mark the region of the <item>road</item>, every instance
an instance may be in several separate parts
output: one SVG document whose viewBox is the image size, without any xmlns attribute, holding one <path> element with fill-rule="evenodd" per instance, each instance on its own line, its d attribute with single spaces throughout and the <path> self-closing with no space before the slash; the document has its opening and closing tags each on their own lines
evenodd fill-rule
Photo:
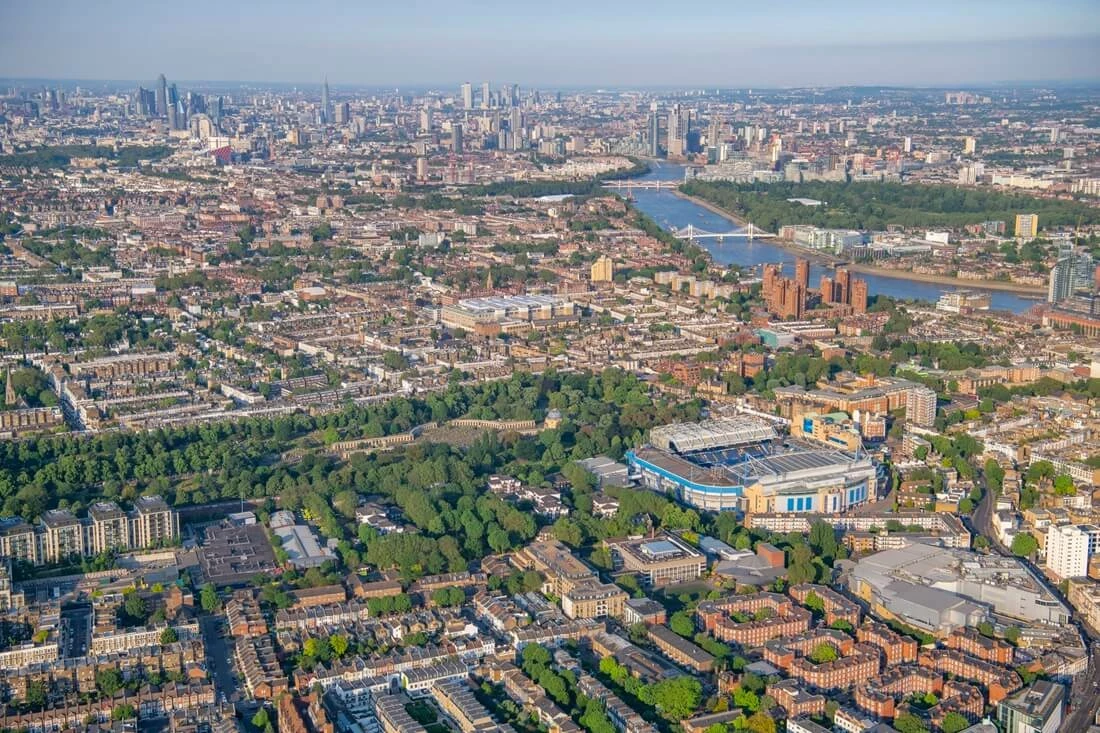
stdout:
<svg viewBox="0 0 1100 733">
<path fill-rule="evenodd" d="M 205 646 L 207 668 L 212 677 L 218 702 L 236 702 L 240 697 L 237 680 L 231 661 L 232 656 L 231 643 L 225 636 L 226 619 L 221 615 L 208 615 L 200 618 L 199 623 Z"/>
<path fill-rule="evenodd" d="M 1090 645 L 1088 670 L 1076 677 L 1068 693 L 1070 710 L 1059 730 L 1065 733 L 1076 733 L 1087 730 L 1094 722 L 1097 711 L 1100 707 L 1100 634 L 1083 623 L 1077 623 L 1078 628 Z M 977 505 L 968 523 L 972 533 L 984 535 L 989 541 L 992 549 L 1001 555 L 1013 555 L 1007 548 L 1003 546 L 992 531 L 992 519 L 995 502 L 991 492 L 986 488 L 982 499 Z M 1028 560 L 1022 560 L 1053 595 L 1069 605 L 1059 589 L 1045 577 L 1041 570 Z"/>
<path fill-rule="evenodd" d="M 74 604 L 63 609 L 60 614 L 61 624 L 61 647 L 60 651 L 62 656 L 68 658 L 84 657 L 88 652 L 92 632 L 93 616 L 92 607 L 88 604 Z"/>
</svg>

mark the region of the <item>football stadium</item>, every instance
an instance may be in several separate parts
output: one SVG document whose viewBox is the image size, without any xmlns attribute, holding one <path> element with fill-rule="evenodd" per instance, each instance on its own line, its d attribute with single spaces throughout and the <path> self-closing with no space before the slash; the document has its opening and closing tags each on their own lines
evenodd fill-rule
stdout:
<svg viewBox="0 0 1100 733">
<path fill-rule="evenodd" d="M 841 513 L 875 498 L 876 472 L 873 462 L 860 452 L 850 452 L 783 437 L 765 420 L 748 415 L 687 423 L 665 425 L 651 430 L 649 443 L 626 454 L 633 473 L 645 487 L 655 491 L 672 492 L 685 503 L 703 510 L 736 510 L 744 512 Z"/>
</svg>

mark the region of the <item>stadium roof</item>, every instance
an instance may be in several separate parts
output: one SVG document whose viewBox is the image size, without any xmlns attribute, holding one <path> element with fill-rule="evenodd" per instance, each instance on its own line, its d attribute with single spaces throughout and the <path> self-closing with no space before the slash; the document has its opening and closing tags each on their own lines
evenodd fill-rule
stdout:
<svg viewBox="0 0 1100 733">
<path fill-rule="evenodd" d="M 655 447 L 668 451 L 679 453 L 685 453 L 774 440 L 777 436 L 773 426 L 758 418 L 745 416 L 708 420 L 697 423 L 677 423 L 651 429 L 650 441 Z"/>
</svg>

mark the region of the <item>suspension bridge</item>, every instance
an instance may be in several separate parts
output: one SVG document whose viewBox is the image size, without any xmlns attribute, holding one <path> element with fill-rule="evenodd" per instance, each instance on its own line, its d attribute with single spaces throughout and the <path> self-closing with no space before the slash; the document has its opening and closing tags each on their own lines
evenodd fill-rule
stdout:
<svg viewBox="0 0 1100 733">
<path fill-rule="evenodd" d="M 692 241 L 704 239 L 714 239 L 721 241 L 728 239 L 746 239 L 750 241 L 757 239 L 773 238 L 775 235 L 755 228 L 750 222 L 743 230 L 720 233 L 709 232 L 696 227 L 690 224 L 686 227 L 671 231 L 676 238 Z"/>
</svg>

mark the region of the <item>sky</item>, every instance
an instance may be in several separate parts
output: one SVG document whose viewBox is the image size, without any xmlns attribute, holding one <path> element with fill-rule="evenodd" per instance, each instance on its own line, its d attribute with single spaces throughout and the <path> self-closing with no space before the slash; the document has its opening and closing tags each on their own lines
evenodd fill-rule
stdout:
<svg viewBox="0 0 1100 733">
<path fill-rule="evenodd" d="M 316 83 L 326 75 L 333 86 L 452 86 L 464 81 L 548 87 L 643 87 L 724 88 L 855 85 L 936 86 L 1018 81 L 1100 81 L 1100 0 L 710 0 L 692 3 L 673 0 L 554 0 L 538 3 L 521 0 L 192 0 L 0 0 L 0 78 L 97 79 L 151 81 L 161 72 L 173 80 Z"/>
</svg>

